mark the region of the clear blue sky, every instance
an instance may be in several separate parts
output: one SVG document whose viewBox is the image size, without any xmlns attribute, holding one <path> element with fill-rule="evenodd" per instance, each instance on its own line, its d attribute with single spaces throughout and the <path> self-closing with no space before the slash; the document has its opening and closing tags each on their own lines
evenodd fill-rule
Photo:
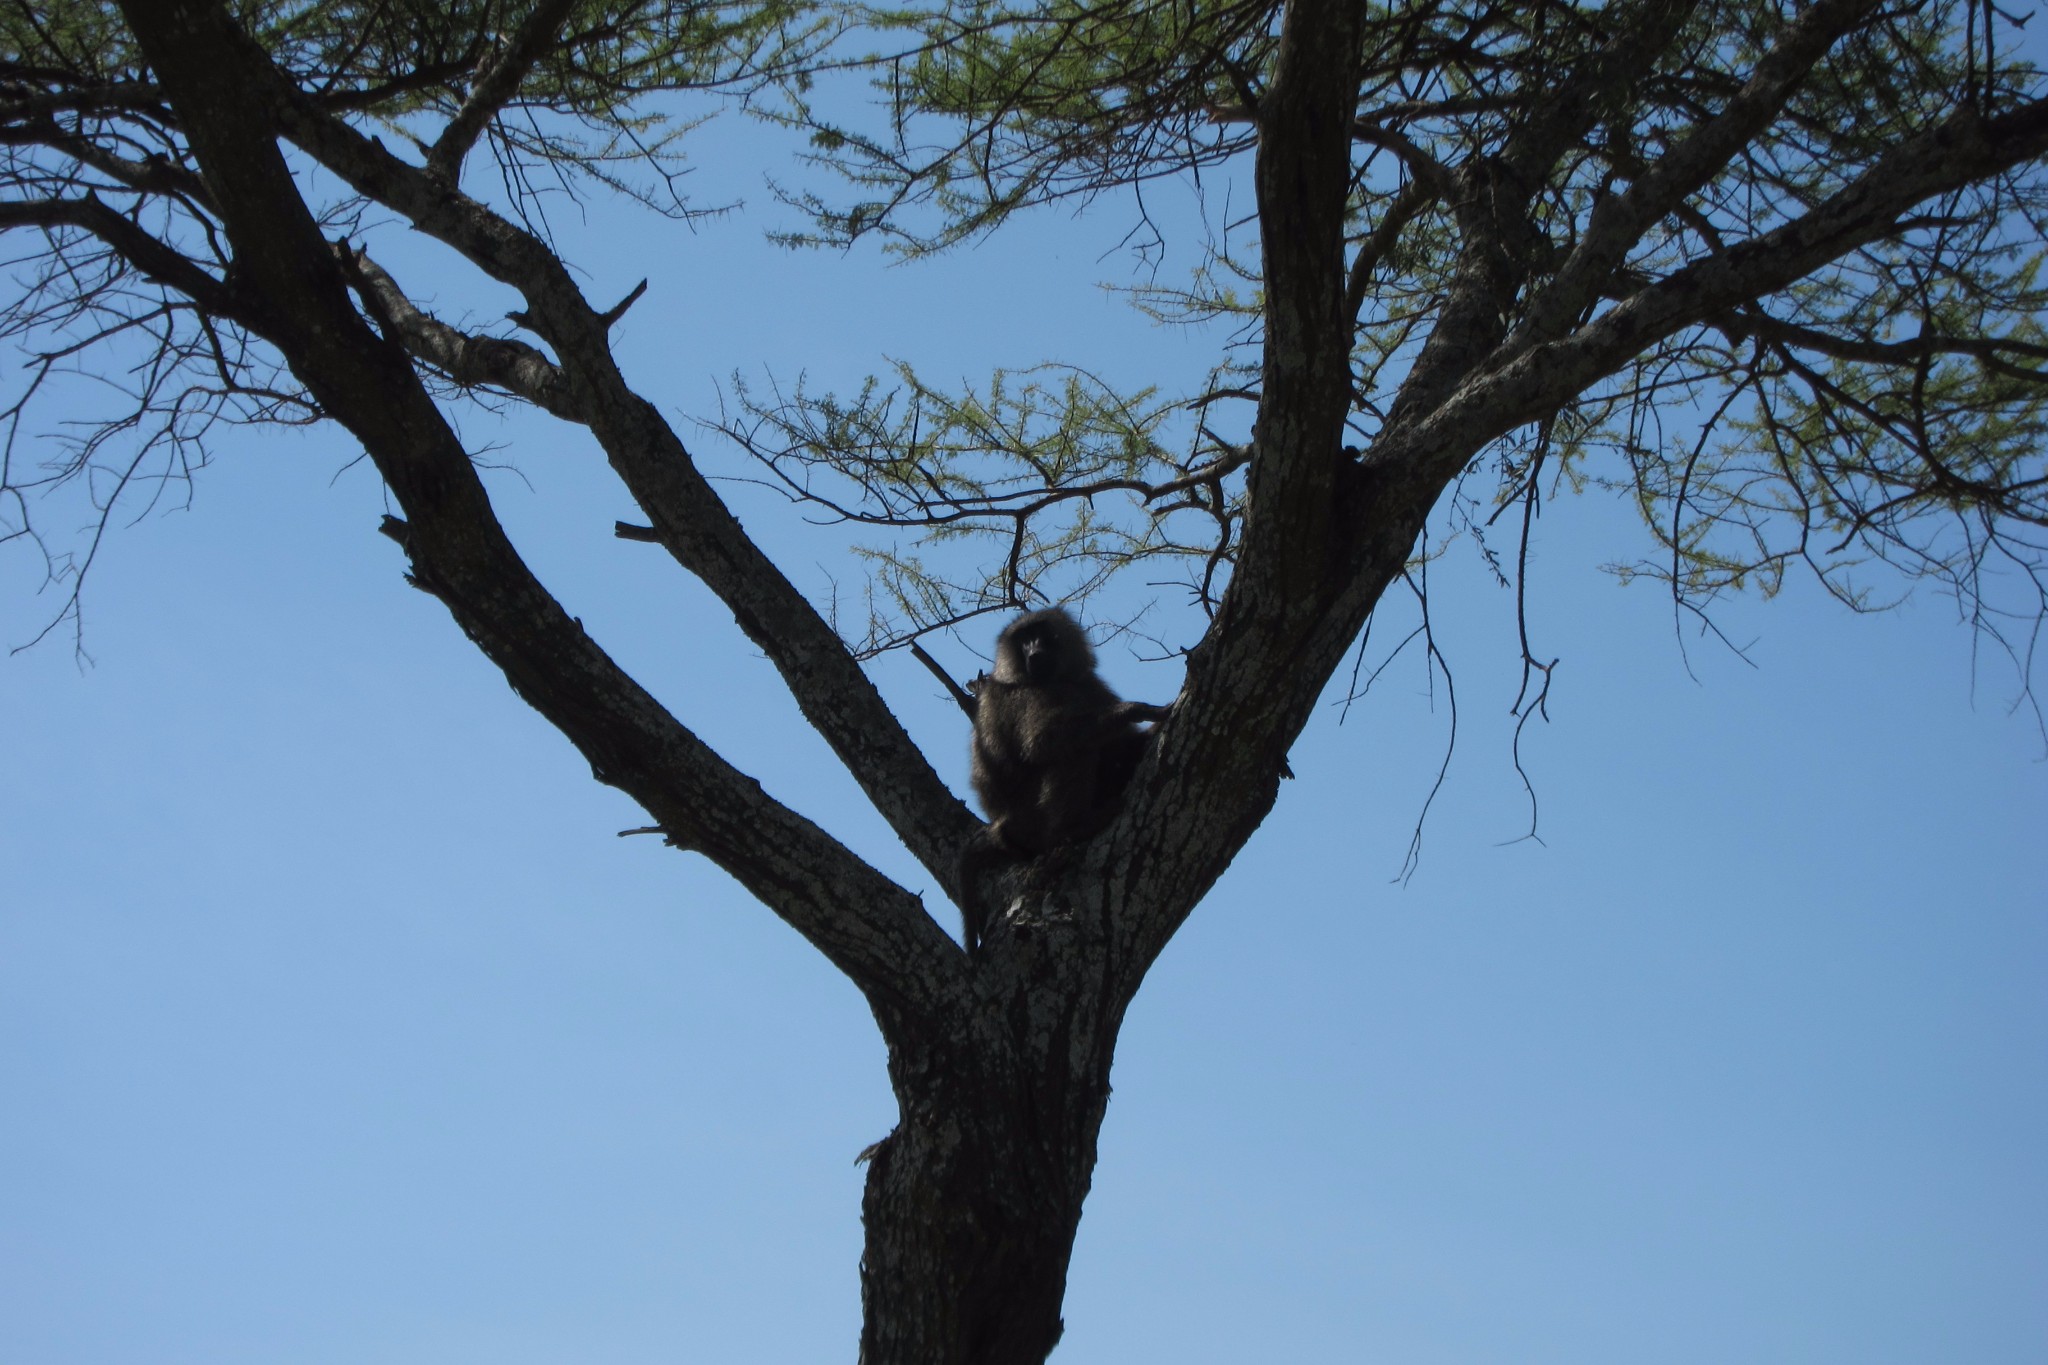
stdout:
<svg viewBox="0 0 2048 1365">
<path fill-rule="evenodd" d="M 2035 1365 L 2048 1356 L 2048 770 L 2032 719 L 2006 713 L 2014 681 L 1931 593 L 1882 618 L 1851 618 L 1805 584 L 1722 615 L 1757 667 L 1693 640 L 1689 679 L 1665 597 L 1598 572 L 1644 548 L 1627 509 L 1594 496 L 1546 511 L 1531 602 L 1538 650 L 1561 657 L 1551 715 L 1526 744 L 1546 842 L 1528 843 L 1505 717 L 1517 683 L 1511 600 L 1457 555 L 1435 573 L 1437 625 L 1460 687 L 1460 742 L 1412 883 L 1392 884 L 1447 733 L 1419 667 L 1397 667 L 1365 703 L 1312 725 L 1275 814 L 1163 959 L 1131 1014 L 1073 1272 L 1060 1362 L 1394 1361 L 1406 1365 L 1721 1365 L 1725 1362 Z M 30 1365 L 426 1365 L 851 1360 L 857 1324 L 859 1153 L 894 1121 L 878 1039 L 856 993 L 804 943 L 699 859 L 614 833 L 643 821 L 497 678 L 434 602 L 403 585 L 373 473 L 333 436 L 255 434 L 229 443 L 182 510 L 119 531 L 94 575 L 83 673 L 60 640 L 0 663 L 0 1359 Z M 708 412 L 733 369 L 845 387 L 897 356 L 949 378 L 1057 357 L 1129 382 L 1197 385 L 1217 338 L 1155 329 L 1096 286 L 1131 279 L 1122 205 L 1036 217 L 974 250 L 914 267 L 766 248 L 758 135 L 723 135 L 706 150 L 699 195 L 753 200 L 748 213 L 687 229 L 607 210 L 559 222 L 595 298 L 653 282 L 620 331 L 630 375 L 681 421 Z M 609 534 L 633 509 L 577 431 L 466 418 L 466 434 L 515 468 L 492 483 L 530 561 L 608 648 L 742 768 L 901 877 L 913 872 L 718 606 L 655 550 Z M 736 484 L 746 523 L 818 599 L 859 583 L 839 536 Z M 915 733 L 964 792 L 964 722 L 914 662 L 888 658 L 873 671 Z M 34 563 L 0 552 L 0 622 L 11 645 L 40 624 Z M 449 313 L 511 307 L 388 247 L 404 278 Z M 1171 674 L 1110 649 L 1105 668 L 1126 695 L 1168 696 Z M 685 430 L 713 468 L 742 471 L 716 439 Z"/>
</svg>

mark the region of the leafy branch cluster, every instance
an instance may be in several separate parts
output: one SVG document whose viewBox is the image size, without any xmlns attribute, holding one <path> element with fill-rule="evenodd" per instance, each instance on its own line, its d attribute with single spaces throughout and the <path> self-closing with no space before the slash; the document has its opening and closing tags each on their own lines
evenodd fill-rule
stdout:
<svg viewBox="0 0 2048 1365">
<path fill-rule="evenodd" d="M 1271 0 L 1108 0 L 1053 0 L 1043 3 L 967 0 L 904 10 L 865 5 L 855 10 L 866 29 L 907 35 L 907 42 L 873 57 L 889 120 L 881 132 L 831 117 L 806 100 L 792 100 L 780 117 L 810 132 L 818 157 L 872 196 L 842 207 L 811 191 L 788 196 L 813 219 L 812 233 L 790 235 L 790 241 L 843 245 L 874 232 L 908 255 L 931 252 L 991 230 L 1021 208 L 1061 199 L 1080 198 L 1220 163 L 1254 145 L 1251 131 L 1217 122 L 1209 111 L 1240 99 L 1269 64 L 1276 43 L 1279 6 Z M 925 231 L 908 223 L 906 209 L 936 207 L 938 226 Z"/>
<path fill-rule="evenodd" d="M 26 363 L 0 399 L 0 541 L 33 544 L 63 601 L 42 630 L 77 620 L 78 597 L 117 506 L 138 514 L 179 489 L 208 458 L 206 438 L 223 423 L 309 423 L 322 408 L 249 328 L 263 303 L 233 271 L 216 201 L 164 92 L 114 8 L 80 0 L 0 6 L 0 229 L 28 229 L 6 263 L 16 285 L 0 303 L 0 340 L 22 349 Z M 320 0 L 243 0 L 233 16 L 293 82 L 305 117 L 376 128 L 414 148 L 430 178 L 454 186 L 470 154 L 482 147 L 516 221 L 545 236 L 544 199 L 592 184 L 677 216 L 691 211 L 676 191 L 681 136 L 694 124 L 654 98 L 701 90 L 741 94 L 810 78 L 843 22 L 810 0 L 727 0 L 679 5 L 652 0 Z M 344 241 L 365 231 L 374 198 L 346 190 L 314 205 L 323 235 Z M 50 494 L 83 489 L 85 536 L 81 545 L 46 533 L 38 512 Z M 59 440 L 47 440 L 40 412 L 66 413 Z M 629 162 L 649 173 L 645 183 L 626 173 Z"/>
<path fill-rule="evenodd" d="M 1090 595 L 1114 571 L 1141 562 L 1182 561 L 1193 594 L 1208 602 L 1241 504 L 1244 452 L 1201 428 L 1178 451 L 1165 445 L 1191 405 L 1159 400 L 1151 389 L 1121 395 L 1094 374 L 1058 364 L 993 376 L 985 390 L 941 391 L 898 362 L 893 388 L 871 378 L 851 400 L 776 387 L 760 397 L 736 375 L 734 406 L 720 430 L 762 463 L 776 489 L 840 522 L 916 529 L 912 545 L 865 548 L 885 603 L 871 615 L 863 650 L 871 652 L 973 616 Z"/>
<path fill-rule="evenodd" d="M 1632 497 L 1656 549 L 1614 567 L 1665 581 L 1684 610 L 1703 611 L 1725 590 L 1775 587 L 1798 564 L 1851 604 L 1873 605 L 1871 568 L 1940 581 L 2030 675 L 2031 638 L 2048 602 L 2042 427 L 2048 416 L 2039 255 L 2048 236 L 2048 198 L 2036 163 L 2023 163 L 1885 214 L 1865 206 L 1925 171 L 1922 147 L 1943 128 L 2029 109 L 2042 73 L 2014 50 L 2015 20 L 1984 0 L 1701 6 L 1653 0 L 1622 6 L 1408 0 L 1368 7 L 1357 71 L 1343 305 L 1351 321 L 1351 439 L 1366 464 L 1389 431 L 1555 347 L 1643 312 L 1691 311 L 1525 422 L 1542 424 L 1544 459 L 1531 463 L 1511 426 L 1474 462 L 1497 472 L 1494 505 L 1533 504 L 1539 470 Z M 856 186 L 850 208 L 808 199 L 819 239 L 844 241 L 875 230 L 914 253 L 984 232 L 1022 208 L 1194 170 L 1226 206 L 1267 118 L 1280 4 L 956 3 L 891 18 L 918 39 L 884 71 L 890 140 L 812 122 L 821 150 Z M 998 433 L 981 445 L 930 446 L 913 466 L 841 461 L 850 484 L 821 493 L 831 443 L 813 444 L 801 490 L 854 520 L 918 527 L 977 527 L 1028 546 L 1028 517 L 1088 502 L 1105 571 L 1141 561 L 1150 505 L 1101 503 L 1097 469 L 1037 468 Z M 1155 317 L 1231 327 L 1240 354 L 1264 348 L 1268 242 L 1227 208 L 1189 282 L 1133 291 Z M 754 410 L 754 430 L 792 437 L 754 451 L 778 462 L 814 423 L 801 393 Z M 1229 509 L 1244 490 L 1224 482 L 1205 543 L 1174 548 L 1207 559 L 1210 586 L 1237 554 Z M 1268 391 L 1258 366 L 1240 362 L 1209 381 L 1255 403 Z M 891 397 L 928 416 L 954 404 L 918 384 Z M 1199 435 L 1183 465 L 1226 462 L 1229 444 Z M 1805 251 L 1812 265 L 1773 284 L 1766 256 Z M 1075 418 L 1116 404 L 1091 391 Z M 1005 501 L 986 500 L 992 469 Z"/>
</svg>

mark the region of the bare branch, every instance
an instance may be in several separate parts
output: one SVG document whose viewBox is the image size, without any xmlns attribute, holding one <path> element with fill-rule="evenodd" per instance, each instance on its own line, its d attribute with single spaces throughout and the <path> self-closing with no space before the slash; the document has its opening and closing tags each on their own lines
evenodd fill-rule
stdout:
<svg viewBox="0 0 2048 1365">
<path fill-rule="evenodd" d="M 909 647 L 914 657 L 939 679 L 962 710 L 971 720 L 977 712 L 976 697 L 958 685 L 952 678 L 922 646 L 919 642 L 912 640 Z"/>
<path fill-rule="evenodd" d="M 448 122 L 428 154 L 425 171 L 435 179 L 452 186 L 459 180 L 462 163 L 489 122 L 517 95 L 520 84 L 536 62 L 544 56 L 576 6 L 577 0 L 540 0 L 498 54 L 483 69 L 458 113 Z"/>
<path fill-rule="evenodd" d="M 457 384 L 468 386 L 487 385 L 521 397 L 558 417 L 581 423 L 586 420 L 565 374 L 539 350 L 516 339 L 466 335 L 417 308 L 389 276 L 367 254 L 342 241 L 334 249 L 347 278 L 388 334 L 400 340 L 408 351 L 438 368 Z"/>
<path fill-rule="evenodd" d="M 255 311 L 233 293 L 225 283 L 201 270 L 186 257 L 89 193 L 81 199 L 0 202 L 0 231 L 10 227 L 74 228 L 87 232 L 112 248 L 140 274 L 173 287 L 212 312 L 252 322 Z"/>
</svg>

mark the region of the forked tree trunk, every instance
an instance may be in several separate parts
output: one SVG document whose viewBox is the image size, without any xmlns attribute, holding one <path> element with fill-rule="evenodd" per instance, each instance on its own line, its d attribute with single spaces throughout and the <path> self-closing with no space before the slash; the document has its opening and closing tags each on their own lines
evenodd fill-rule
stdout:
<svg viewBox="0 0 2048 1365">
<path fill-rule="evenodd" d="M 1038 1365 L 1059 1340 L 1065 1276 L 1097 1152 L 1116 1034 L 1147 967 L 1271 807 L 1288 746 L 1379 591 L 1400 568 L 1439 483 L 1408 500 L 1413 525 L 1377 535 L 1378 583 L 1360 577 L 1354 538 L 1361 505 L 1341 446 L 1351 378 L 1344 242 L 1359 7 L 1346 0 L 1291 0 L 1275 76 L 1260 110 L 1259 188 L 1268 262 L 1268 352 L 1244 538 L 1215 632 L 1188 656 L 1188 684 L 1111 827 L 1074 854 L 1047 854 L 1012 875 L 1029 885 L 993 921 L 978 962 L 962 963 L 915 898 L 729 765 L 612 661 L 519 558 L 460 439 L 435 405 L 388 316 L 365 317 L 277 142 L 284 135 L 522 290 L 525 321 L 562 355 L 561 383 L 678 558 L 719 593 L 920 860 L 941 879 L 974 821 L 922 758 L 824 622 L 728 517 L 652 407 L 627 389 L 606 348 L 611 317 L 594 312 L 547 247 L 386 150 L 290 83 L 218 0 L 122 0 L 132 27 L 174 108 L 233 252 L 230 276 L 135 240 L 136 224 L 112 214 L 117 249 L 138 251 L 137 265 L 275 345 L 318 403 L 362 441 L 406 515 L 402 535 L 417 583 L 440 598 L 518 692 L 576 743 L 599 777 L 637 799 L 676 845 L 702 851 L 788 920 L 862 988 L 886 1037 L 900 1126 L 873 1152 L 865 1197 L 863 1361 L 868 1365 Z"/>
<path fill-rule="evenodd" d="M 862 1365 L 1039 1365 L 1060 1339 L 1067 1272 L 1107 1104 L 1114 1039 L 1128 1000 L 1110 982 L 1100 913 L 1080 914 L 1045 897 L 1029 915 L 1018 906 L 998 918 L 976 971 L 969 1015 L 952 1036 L 891 1043 L 890 1072 L 900 1109 L 898 1127 L 871 1152 L 864 1196 Z"/>
</svg>

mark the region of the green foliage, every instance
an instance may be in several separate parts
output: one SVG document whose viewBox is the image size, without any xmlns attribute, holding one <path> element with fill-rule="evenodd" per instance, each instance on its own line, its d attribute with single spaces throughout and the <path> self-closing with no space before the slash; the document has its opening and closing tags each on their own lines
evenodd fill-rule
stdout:
<svg viewBox="0 0 2048 1365">
<path fill-rule="evenodd" d="M 207 460 L 206 438 L 217 422 L 304 422 L 321 415 L 272 351 L 211 306 L 233 271 L 207 186 L 179 124 L 114 5 L 86 0 L 40 0 L 0 6 L 0 228 L 9 229 L 16 288 L 0 305 L 0 336 L 28 353 L 0 395 L 0 543 L 25 539 L 43 548 L 52 580 L 69 588 L 59 620 L 74 613 L 78 589 L 115 506 L 134 489 L 161 499 Z M 458 182 L 473 149 L 490 161 L 521 225 L 546 236 L 542 191 L 599 189 L 631 195 L 664 214 L 690 214 L 675 185 L 683 135 L 718 103 L 683 104 L 684 94 L 744 99 L 772 85 L 801 90 L 844 24 L 827 0 L 233 0 L 227 6 L 316 117 L 355 125 Z M 331 236 L 357 239 L 370 219 L 390 220 L 393 210 L 324 176 L 308 178 L 309 206 Z M 60 489 L 80 496 L 89 533 L 81 552 L 43 538 L 37 503 Z M 42 463 L 18 457 L 14 443 L 37 405 L 64 407 L 69 437 Z M 74 369 L 94 380 L 81 405 L 99 417 L 76 421 Z"/>
<path fill-rule="evenodd" d="M 579 0 L 522 84 L 521 100 L 538 107 L 590 116 L 615 116 L 638 94 L 730 85 L 793 69 L 798 58 L 813 56 L 832 19 L 813 0 L 724 0 L 681 4 L 649 0 Z M 241 23 L 283 67 L 332 100 L 391 117 L 432 107 L 449 108 L 465 92 L 480 62 L 528 23 L 540 0 L 243 0 L 232 7 Z M 37 75 L 128 72 L 138 63 L 116 6 L 85 0 L 45 0 L 33 6 L 13 5 L 0 14 L 0 61 Z"/>
<path fill-rule="evenodd" d="M 1903 291 L 1891 280 L 1860 297 L 1814 288 L 1802 327 L 1769 326 L 1723 354 L 1726 420 L 1702 424 L 1692 444 L 1672 454 L 1650 447 L 1631 451 L 1635 493 L 1647 521 L 1671 557 L 1654 570 L 1694 601 L 1747 585 L 1774 592 L 1791 564 L 1806 564 L 1843 602 L 1861 608 L 1874 602 L 1867 565 L 1881 561 L 1911 577 L 1944 580 L 1966 601 L 1986 605 L 1984 573 L 2015 552 L 2005 524 L 2044 525 L 2048 512 L 2041 458 L 2048 445 L 2048 293 L 2039 286 L 2042 254 L 2007 244 L 1986 250 L 1970 272 Z M 1828 337 L 1865 337 L 1852 347 L 1814 335 L 1824 326 Z"/>
<path fill-rule="evenodd" d="M 1061 365 L 994 374 L 985 387 L 943 392 L 899 362 L 892 387 L 871 378 L 852 399 L 798 389 L 759 396 L 735 375 L 735 404 L 722 429 L 763 462 L 784 491 L 844 522 L 910 529 L 908 544 L 871 545 L 861 552 L 874 571 L 879 595 L 861 648 L 872 651 L 927 629 L 989 611 L 1088 595 L 1112 573 L 1141 561 L 1184 561 L 1197 579 L 1214 558 L 1214 522 L 1236 515 L 1235 495 L 1222 487 L 1234 464 L 1172 451 L 1165 443 L 1185 405 L 1160 401 L 1150 389 L 1121 395 L 1093 375 Z"/>
<path fill-rule="evenodd" d="M 1223 161 L 1251 145 L 1247 128 L 1231 119 L 1270 61 L 1280 6 L 1275 0 L 1119 0 L 1010 4 L 965 0 L 926 8 L 859 10 L 868 26 L 908 38 L 907 45 L 876 57 L 877 87 L 890 104 L 893 143 L 797 102 L 784 117 L 812 130 L 818 154 L 858 184 L 884 192 L 851 208 L 835 207 L 814 193 L 791 196 L 813 216 L 817 231 L 792 241 L 842 244 L 876 230 L 907 255 L 931 251 L 992 230 L 1020 208 L 1058 198 L 1082 197 Z M 899 210 L 925 202 L 938 209 L 938 226 L 926 231 L 907 224 Z"/>
<path fill-rule="evenodd" d="M 518 77 L 486 131 L 487 144 L 518 184 L 535 166 L 587 177 L 667 211 L 680 211 L 668 181 L 690 120 L 675 121 L 675 104 L 655 98 L 693 91 L 753 92 L 778 82 L 800 87 L 843 26 L 827 0 L 582 0 L 560 7 L 537 0 L 264 0 L 233 5 L 244 27 L 307 94 L 329 109 L 367 119 L 423 147 L 459 113 L 532 22 L 559 23 Z M 0 18 L 0 70 L 43 90 L 53 109 L 82 116 L 82 135 L 120 139 L 120 119 L 147 116 L 155 97 L 114 6 L 81 0 L 56 0 L 32 7 L 12 6 Z M 652 193 L 611 169 L 626 162 L 642 162 L 660 177 L 661 193 Z"/>
<path fill-rule="evenodd" d="M 647 94 L 726 86 L 780 74 L 813 57 L 830 20 L 810 0 L 727 0 L 681 4 L 647 0 L 580 0 L 521 84 L 521 104 L 593 120 L 622 118 L 634 100 Z M 452 4 L 407 0 L 345 3 L 253 5 L 248 21 L 282 65 L 308 79 L 351 87 L 387 116 L 438 108 L 452 113 L 479 58 L 517 33 L 539 6 L 537 1 L 473 0 Z"/>
<path fill-rule="evenodd" d="M 41 69 L 88 72 L 103 76 L 124 70 L 133 60 L 131 41 L 114 5 L 76 0 L 52 0 L 32 6 L 16 4 L 0 9 L 0 69 L 11 69 L 19 77 Z"/>
<path fill-rule="evenodd" d="M 1323 281 L 1352 320 L 1348 458 L 1368 467 L 1404 429 L 1713 271 L 1749 271 L 1822 218 L 1833 243 L 1800 272 L 1685 313 L 1484 431 L 1425 548 L 1562 487 L 1618 489 L 1642 510 L 1651 550 L 1618 562 L 1698 607 L 1729 588 L 1773 589 L 1798 564 L 1855 604 L 1879 600 L 1871 569 L 1945 581 L 1980 619 L 2048 604 L 2048 494 L 2040 438 L 2048 417 L 2039 244 L 2048 237 L 2048 194 L 2036 156 L 1856 221 L 1855 206 L 1880 198 L 1907 148 L 2032 106 L 2042 73 L 2011 50 L 2012 22 L 1984 1 L 1670 0 L 1370 0 L 1357 59 L 1343 272 Z M 448 171 L 478 138 L 528 225 L 544 227 L 533 185 L 592 183 L 683 213 L 671 179 L 691 117 L 678 94 L 722 91 L 808 135 L 808 156 L 845 190 L 785 189 L 810 222 L 787 241 L 844 245 L 872 236 L 911 256 L 992 232 L 1016 213 L 1183 177 L 1208 197 L 1198 222 L 1146 218 L 1152 249 L 1182 230 L 1200 252 L 1183 278 L 1151 276 L 1131 297 L 1160 320 L 1219 329 L 1219 356 L 1178 400 L 1051 368 L 1007 374 L 948 393 L 905 368 L 851 398 L 740 391 L 728 428 L 786 490 L 852 522 L 909 533 L 871 546 L 880 592 L 871 643 L 1000 604 L 1075 595 L 1134 563 L 1174 560 L 1198 600 L 1213 601 L 1237 554 L 1268 366 L 1267 312 L 1329 302 L 1269 296 L 1252 171 L 1276 78 L 1281 0 L 939 0 L 888 8 L 842 0 L 331 0 L 236 7 L 305 99 Z M 16 222 L 92 195 L 217 276 L 224 271 L 194 166 L 110 5 L 59 0 L 0 10 L 0 107 Z M 4 327 L 11 336 L 146 333 L 197 385 L 150 380 L 139 407 L 187 424 L 195 411 L 299 416 L 288 381 L 145 271 L 64 225 Z M 827 73 L 867 72 L 884 107 L 850 114 Z M 317 207 L 338 236 L 362 223 L 367 203 L 339 197 Z"/>
<path fill-rule="evenodd" d="M 1500 363 L 1560 332 L 1538 305 L 1567 288 L 1566 268 L 1612 257 L 1563 326 L 1588 326 L 1647 289 L 1837 204 L 1899 148 L 1967 108 L 1993 114 L 2041 94 L 2040 70 L 2011 52 L 2008 21 L 1972 0 L 1829 10 L 1758 0 L 1691 6 L 1395 0 L 1370 6 L 1360 61 L 1349 245 L 1357 447 L 1369 461 L 1427 345 L 1477 270 L 1518 276 L 1495 331 Z M 1656 337 L 1530 427 L 1502 433 L 1467 475 L 1495 480 L 1481 500 L 1498 510 L 1558 488 L 1612 487 L 1635 499 L 1658 550 L 1616 569 L 1661 579 L 1695 608 L 1730 588 L 1775 589 L 1790 566 L 1804 563 L 1847 602 L 1868 605 L 1874 565 L 1949 585 L 1982 622 L 2005 610 L 2032 619 L 2048 600 L 2048 486 L 2040 440 L 2048 409 L 2037 247 L 2048 234 L 2048 194 L 2035 162 L 1945 194 L 1806 275 Z M 815 241 L 879 234 L 908 254 L 945 248 L 1031 206 L 1193 172 L 1221 205 L 1190 276 L 1132 290 L 1135 302 L 1165 322 L 1229 327 L 1227 356 L 1198 401 L 1260 399 L 1265 298 L 1256 218 L 1243 209 L 1260 108 L 1272 78 L 1279 5 L 1063 0 L 1000 4 L 962 0 L 886 15 L 912 41 L 882 67 L 889 136 L 866 136 L 812 117 L 817 155 L 856 186 L 852 210 L 799 196 L 816 217 Z M 1614 245 L 1595 237 L 1603 210 L 1698 147 L 1700 133 L 1745 98 L 1799 23 L 1832 26 L 1785 94 L 1770 98 L 1679 199 Z M 1036 478 L 994 439 L 930 459 L 917 473 L 934 490 L 989 466 Z M 1227 476 L 1218 483 L 1202 581 L 1211 588 L 1231 561 L 1242 486 Z M 1511 220 L 1476 211 L 1488 167 L 1510 167 L 1528 201 Z M 1107 568 L 1137 561 L 1154 531 L 1138 516 L 1121 544 L 1098 527 L 1077 548 L 1103 547 Z M 1206 462 L 1236 472 L 1231 444 L 1200 427 L 1168 480 Z M 1010 536 L 1011 522 L 943 496 L 906 511 L 911 525 L 948 513 Z M 1016 498 L 1064 509 L 1078 484 L 1056 472 Z M 857 504 L 878 521 L 907 514 L 886 497 Z M 959 599 L 926 592 L 910 620 Z M 1577 119 L 1584 127 L 1553 146 L 1547 130 Z M 1454 514 L 1438 535 L 1491 520 Z"/>
</svg>

